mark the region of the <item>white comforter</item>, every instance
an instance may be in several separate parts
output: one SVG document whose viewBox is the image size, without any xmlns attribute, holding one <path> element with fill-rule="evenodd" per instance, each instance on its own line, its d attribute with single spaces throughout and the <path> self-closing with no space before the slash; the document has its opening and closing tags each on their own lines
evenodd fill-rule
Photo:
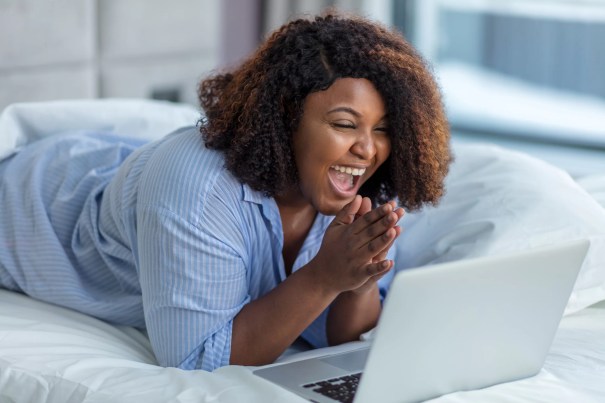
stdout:
<svg viewBox="0 0 605 403">
<path fill-rule="evenodd" d="M 591 247 L 543 370 L 535 377 L 475 391 L 455 393 L 434 400 L 440 402 L 604 402 L 605 395 L 605 211 L 599 203 L 605 193 L 605 175 L 597 175 L 582 181 L 583 188 L 562 171 L 525 155 L 490 146 L 466 146 L 456 148 L 457 159 L 448 178 L 448 193 L 439 207 L 408 215 L 402 224 L 407 229 L 397 245 L 397 264 L 399 269 L 441 261 L 459 259 L 538 246 L 565 239 L 586 238 L 591 239 Z M 157 367 L 148 339 L 136 329 L 115 327 L 73 311 L 43 303 L 15 293 L 0 290 L 0 402 L 233 402 L 304 401 L 296 396 L 257 377 L 246 367 L 228 366 L 211 373 Z M 200 115 L 190 108 L 154 102 L 111 100 L 18 105 L 4 111 L 0 119 L 0 158 L 8 156 L 24 144 L 59 131 L 81 129 L 102 129 L 153 138 L 181 125 L 194 123 Z M 321 353 L 312 351 L 286 355 L 283 359 L 290 360 Z M 345 345 L 331 348 L 337 352 L 352 347 Z"/>
<path fill-rule="evenodd" d="M 72 311 L 43 303 L 15 293 L 0 290 L 0 402 L 142 402 L 295 402 L 304 400 L 253 375 L 249 368 L 237 366 L 224 367 L 212 373 L 157 367 L 148 340 L 139 332 L 130 328 L 118 328 Z M 437 402 L 583 402 L 604 402 L 605 395 L 605 303 L 600 303 L 563 319 L 543 369 L 537 376 L 476 391 L 455 393 L 433 400 Z M 288 356 L 290 360 L 320 353 L 313 351 Z M 330 348 L 335 351 L 345 350 L 348 346 Z"/>
</svg>

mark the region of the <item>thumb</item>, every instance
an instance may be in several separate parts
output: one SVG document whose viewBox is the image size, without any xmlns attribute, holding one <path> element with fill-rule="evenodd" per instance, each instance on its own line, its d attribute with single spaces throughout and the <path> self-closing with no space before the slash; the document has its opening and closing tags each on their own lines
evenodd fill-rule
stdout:
<svg viewBox="0 0 605 403">
<path fill-rule="evenodd" d="M 360 195 L 356 195 L 352 201 L 346 205 L 336 214 L 335 218 L 332 223 L 334 225 L 345 225 L 353 223 L 362 203 L 362 199 Z"/>
</svg>

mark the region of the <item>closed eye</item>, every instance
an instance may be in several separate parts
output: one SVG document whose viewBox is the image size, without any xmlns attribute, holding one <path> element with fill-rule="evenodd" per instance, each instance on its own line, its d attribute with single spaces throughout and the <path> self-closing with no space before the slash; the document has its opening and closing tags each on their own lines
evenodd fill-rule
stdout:
<svg viewBox="0 0 605 403">
<path fill-rule="evenodd" d="M 352 124 L 340 123 L 332 123 L 333 127 L 339 128 L 350 129 L 355 129 L 356 127 L 356 126 Z"/>
</svg>

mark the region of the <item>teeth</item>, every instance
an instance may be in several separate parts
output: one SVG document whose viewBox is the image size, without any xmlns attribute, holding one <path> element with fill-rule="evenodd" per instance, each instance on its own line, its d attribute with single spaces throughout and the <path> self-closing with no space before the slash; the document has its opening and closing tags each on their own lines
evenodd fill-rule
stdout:
<svg viewBox="0 0 605 403">
<path fill-rule="evenodd" d="M 365 168 L 358 169 L 358 168 L 345 167 L 343 166 L 336 165 L 331 167 L 331 168 L 343 173 L 349 174 L 355 176 L 360 176 L 364 174 L 366 170 Z"/>
</svg>

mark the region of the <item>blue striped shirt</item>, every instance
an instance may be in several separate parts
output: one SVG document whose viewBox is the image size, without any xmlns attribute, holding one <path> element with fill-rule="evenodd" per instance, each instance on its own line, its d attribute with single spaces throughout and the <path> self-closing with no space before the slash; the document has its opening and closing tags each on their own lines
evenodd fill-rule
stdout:
<svg viewBox="0 0 605 403">
<path fill-rule="evenodd" d="M 213 370 L 229 363 L 233 319 L 245 304 L 265 294 L 286 278 L 282 255 L 283 235 L 279 211 L 275 201 L 239 182 L 225 167 L 222 153 L 207 149 L 197 129 L 189 126 L 155 142 L 144 144 L 140 141 L 101 133 L 78 133 L 57 135 L 34 143 L 0 163 L 0 285 L 45 301 L 75 309 L 113 323 L 146 328 L 159 364 L 187 369 Z M 324 232 L 332 218 L 318 214 L 293 266 L 293 271 L 306 264 L 318 252 Z M 326 345 L 325 312 L 301 335 L 316 348 Z M 381 280 L 383 295 L 388 278 Z"/>
</svg>

